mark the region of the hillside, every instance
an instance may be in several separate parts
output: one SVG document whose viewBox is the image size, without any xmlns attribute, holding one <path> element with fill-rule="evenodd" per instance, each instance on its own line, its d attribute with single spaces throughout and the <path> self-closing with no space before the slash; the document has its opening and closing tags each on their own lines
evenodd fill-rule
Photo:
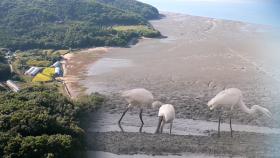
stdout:
<svg viewBox="0 0 280 158">
<path fill-rule="evenodd" d="M 144 4 L 138 1 L 124 0 L 96 0 L 102 3 L 108 4 L 109 5 L 114 6 L 120 9 L 131 11 L 139 14 L 143 17 L 147 19 L 151 19 L 158 18 L 158 14 L 159 14 L 157 9 L 152 6 L 148 5 L 149 4 Z"/>
<path fill-rule="evenodd" d="M 146 19 L 154 18 L 158 16 L 158 12 L 157 9 L 149 5 L 133 0 L 117 0 L 113 1 L 99 0 L 57 0 L 53 1 L 45 0 L 3 0 L 0 4 L 0 47 L 4 47 L 13 50 L 19 49 L 24 50 L 37 48 L 50 49 L 57 49 L 80 48 L 94 46 L 105 46 L 103 45 L 123 46 L 134 36 L 141 36 L 145 34 L 147 36 L 157 36 L 161 34 L 153 29 L 147 29 L 146 32 L 140 31 L 132 31 L 137 34 L 122 31 L 120 34 L 117 30 L 112 29 L 112 26 L 125 25 L 144 25 L 148 26 Z"/>
</svg>

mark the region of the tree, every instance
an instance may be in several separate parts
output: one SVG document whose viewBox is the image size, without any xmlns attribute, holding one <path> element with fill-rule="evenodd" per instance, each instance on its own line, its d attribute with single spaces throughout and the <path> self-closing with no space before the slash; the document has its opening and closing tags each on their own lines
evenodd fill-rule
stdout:
<svg viewBox="0 0 280 158">
<path fill-rule="evenodd" d="M 0 72 L 1 76 L 0 74 L 0 80 L 4 81 L 8 79 L 11 75 L 10 66 L 8 64 L 4 64 L 0 62 Z"/>
<path fill-rule="evenodd" d="M 21 65 L 22 68 L 25 64 L 26 65 L 27 60 L 23 58 L 17 58 L 15 62 Z"/>
<path fill-rule="evenodd" d="M 14 50 L 27 50 L 36 48 L 47 49 L 55 49 L 80 48 L 95 46 L 103 46 L 107 43 L 105 41 L 109 39 L 114 38 L 117 33 L 111 26 L 118 25 L 148 25 L 148 24 L 145 18 L 154 18 L 158 16 L 158 10 L 152 6 L 133 0 L 112 0 L 111 2 L 106 0 L 91 1 L 82 0 L 78 1 L 71 0 L 67 1 L 63 0 L 49 1 L 35 0 L 31 1 L 21 0 L 2 0 L 0 4 L 0 46 Z M 116 45 L 122 46 L 124 42 L 117 42 Z M 43 53 L 40 54 L 44 54 L 45 60 L 47 60 L 47 56 Z M 127 41 L 130 39 L 122 39 Z"/>
<path fill-rule="evenodd" d="M 86 136 L 84 130 L 80 127 L 82 119 L 89 110 L 93 110 L 101 106 L 105 99 L 105 97 L 96 93 L 85 96 L 79 100 L 75 100 L 69 99 L 58 92 L 58 87 L 51 85 L 46 86 L 42 85 L 37 85 L 20 89 L 19 93 L 13 92 L 6 92 L 0 91 L 0 157 L 13 157 L 17 158 L 26 157 L 52 157 L 69 158 L 82 157 L 76 155 L 77 151 L 83 151 L 86 141 Z"/>
</svg>

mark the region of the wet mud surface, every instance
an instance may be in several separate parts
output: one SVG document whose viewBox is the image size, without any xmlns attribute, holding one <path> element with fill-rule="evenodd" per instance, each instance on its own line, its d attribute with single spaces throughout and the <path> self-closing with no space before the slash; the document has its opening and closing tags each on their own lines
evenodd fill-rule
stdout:
<svg viewBox="0 0 280 158">
<path fill-rule="evenodd" d="M 163 19 L 150 21 L 153 26 L 161 31 L 166 38 L 143 40 L 130 48 L 120 48 L 112 49 L 102 55 L 100 62 L 93 63 L 88 66 L 86 75 L 79 81 L 79 85 L 86 88 L 85 93 L 98 92 L 105 95 L 109 98 L 98 112 L 89 115 L 88 125 L 85 129 L 88 139 L 87 151 L 101 151 L 124 155 L 130 154 L 141 154 L 143 158 L 148 155 L 178 155 L 182 157 L 190 157 L 200 154 L 211 156 L 228 157 L 280 157 L 280 136 L 279 132 L 280 124 L 259 112 L 249 115 L 236 107 L 233 112 L 221 111 L 221 109 L 209 110 L 206 103 L 223 89 L 233 87 L 238 88 L 243 92 L 245 105 L 249 108 L 255 105 L 260 105 L 268 109 L 279 122 L 280 118 L 280 57 L 275 45 L 275 38 L 257 28 L 263 27 L 251 24 L 171 13 L 164 13 Z M 164 134 L 160 135 L 153 134 L 156 128 L 158 109 L 144 109 L 143 114 L 144 125 L 141 133 L 138 132 L 141 124 L 139 117 L 140 108 L 136 107 L 129 110 L 124 117 L 121 124 L 124 132 L 119 129 L 117 122 L 128 105 L 120 95 L 123 91 L 139 87 L 146 88 L 152 92 L 156 100 L 174 105 L 176 116 L 174 123 L 174 135 L 167 134 L 169 127 L 167 123 L 164 128 Z M 217 134 L 218 118 L 221 114 L 222 118 L 222 136 L 218 139 Z M 228 124 L 231 116 L 234 133 L 231 139 Z"/>
<path fill-rule="evenodd" d="M 88 145 L 87 150 L 100 151 L 104 151 L 117 154 L 123 154 L 130 155 L 137 154 L 160 155 L 181 155 L 186 152 L 193 153 L 202 153 L 207 155 L 218 156 L 225 156 L 232 157 L 236 156 L 245 157 L 278 157 L 280 153 L 279 150 L 279 135 L 269 134 L 271 135 L 253 133 L 247 132 L 234 132 L 234 137 L 230 137 L 230 132 L 222 132 L 220 137 L 218 138 L 216 134 L 213 134 L 209 136 L 179 135 L 160 134 L 156 134 L 133 132 L 102 132 L 100 133 L 88 133 L 88 137 L 91 141 Z"/>
</svg>

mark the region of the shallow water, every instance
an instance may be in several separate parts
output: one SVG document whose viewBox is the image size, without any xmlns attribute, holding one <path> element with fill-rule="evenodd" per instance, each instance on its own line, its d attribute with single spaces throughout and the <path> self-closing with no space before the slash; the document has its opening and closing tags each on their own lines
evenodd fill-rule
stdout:
<svg viewBox="0 0 280 158">
<path fill-rule="evenodd" d="M 140 117 L 136 114 L 130 114 L 128 111 L 121 121 L 121 129 L 119 126 L 118 121 L 122 114 L 112 114 L 103 112 L 105 113 L 92 113 L 90 120 L 89 127 L 85 129 L 86 131 L 95 132 L 121 131 L 122 128 L 124 132 L 135 132 L 139 131 L 141 124 Z M 218 122 L 210 122 L 203 120 L 181 119 L 176 118 L 173 123 L 172 134 L 179 135 L 209 135 L 209 134 L 217 131 L 218 126 Z M 270 134 L 271 133 L 276 134 L 280 134 L 280 129 L 276 128 L 263 127 L 244 125 L 232 124 L 233 131 L 240 131 L 260 133 Z M 154 133 L 156 129 L 158 121 L 158 117 L 143 116 L 144 125 L 141 132 Z M 230 125 L 227 123 L 222 123 L 220 129 L 222 131 L 230 131 Z M 163 131 L 165 133 L 169 133 L 169 124 L 165 124 Z"/>
<path fill-rule="evenodd" d="M 98 151 L 87 151 L 88 157 L 89 158 L 152 158 L 178 158 L 183 156 L 187 157 L 198 158 L 216 158 L 216 156 L 207 155 L 203 154 L 185 153 L 180 156 L 174 155 L 159 156 L 147 155 L 140 154 L 134 155 L 119 155 L 106 152 Z M 223 158 L 225 157 L 221 157 L 219 158 Z M 235 157 L 233 158 L 238 158 L 236 157 Z"/>
<path fill-rule="evenodd" d="M 87 76 L 100 75 L 104 74 L 104 73 L 112 71 L 114 68 L 118 68 L 127 67 L 133 66 L 133 65 L 132 61 L 124 59 L 120 59 L 106 58 L 102 58 L 93 63 L 94 64 L 89 65 L 89 70 Z"/>
</svg>

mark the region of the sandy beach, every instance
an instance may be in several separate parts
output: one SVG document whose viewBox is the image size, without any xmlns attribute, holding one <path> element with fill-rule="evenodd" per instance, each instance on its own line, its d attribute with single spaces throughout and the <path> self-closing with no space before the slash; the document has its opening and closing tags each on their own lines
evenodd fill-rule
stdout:
<svg viewBox="0 0 280 158">
<path fill-rule="evenodd" d="M 144 39 L 129 48 L 114 48 L 99 50 L 94 53 L 88 49 L 85 54 L 74 54 L 74 58 L 66 60 L 67 76 L 79 78 L 69 85 L 72 92 L 78 88 L 85 94 L 98 92 L 109 97 L 103 108 L 89 116 L 89 121 L 86 131 L 88 135 L 88 147 L 89 157 L 97 157 L 91 152 L 98 151 L 109 152 L 115 154 L 145 154 L 140 157 L 150 157 L 146 155 L 187 155 L 193 157 L 209 157 L 213 156 L 228 157 L 277 157 L 280 153 L 279 143 L 280 139 L 279 124 L 261 113 L 250 115 L 237 108 L 232 115 L 232 120 L 234 133 L 231 139 L 229 129 L 229 112 L 222 113 L 222 137 L 217 138 L 217 121 L 221 111 L 217 109 L 212 111 L 207 108 L 207 102 L 222 90 L 233 87 L 238 88 L 243 92 L 244 97 L 243 101 L 249 108 L 254 105 L 260 105 L 270 110 L 277 120 L 280 120 L 280 71 L 278 49 L 279 36 L 272 32 L 276 30 L 267 26 L 240 22 L 193 16 L 167 12 L 161 12 L 160 19 L 149 22 L 162 33 L 163 37 L 156 39 Z M 127 105 L 124 99 L 120 97 L 120 92 L 139 87 L 146 88 L 152 92 L 156 100 L 174 105 L 176 113 L 173 130 L 173 134 L 154 135 L 157 123 L 157 109 L 145 109 L 143 113 L 143 119 L 145 123 L 142 134 L 138 132 L 141 123 L 139 117 L 139 108 L 134 108 L 128 111 L 124 117 L 121 125 L 125 132 L 121 132 L 117 122 Z M 168 132 L 169 126 L 165 125 L 164 133 Z M 80 68 L 77 64 L 82 61 Z"/>
</svg>

